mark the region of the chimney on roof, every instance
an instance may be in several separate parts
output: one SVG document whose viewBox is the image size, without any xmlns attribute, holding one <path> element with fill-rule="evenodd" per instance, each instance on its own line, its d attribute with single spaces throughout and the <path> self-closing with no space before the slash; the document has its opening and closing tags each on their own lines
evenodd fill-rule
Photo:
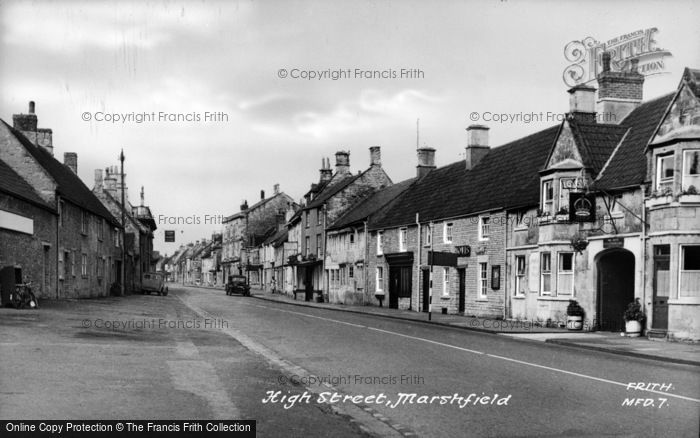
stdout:
<svg viewBox="0 0 700 438">
<path fill-rule="evenodd" d="M 581 121 L 592 123 L 596 122 L 595 101 L 595 88 L 583 85 L 577 85 L 568 90 L 569 95 L 569 115 Z"/>
<path fill-rule="evenodd" d="M 466 170 L 472 170 L 490 150 L 489 141 L 489 127 L 482 125 L 478 125 L 474 124 L 467 127 L 467 142 L 465 158 Z"/>
<path fill-rule="evenodd" d="M 432 170 L 436 168 L 435 161 L 435 149 L 425 146 L 417 150 L 418 165 L 416 166 L 417 172 L 416 174 L 418 178 L 422 177 Z"/>
<path fill-rule="evenodd" d="M 145 197 L 144 190 L 144 186 L 141 186 L 140 197 L 140 206 L 142 206 L 142 208 L 145 204 L 144 205 Z"/>
<path fill-rule="evenodd" d="M 280 187 L 279 183 L 277 183 L 273 185 L 273 193 L 274 195 L 278 195 L 280 192 Z"/>
<path fill-rule="evenodd" d="M 336 161 L 336 174 L 345 174 L 349 173 L 350 169 L 350 163 L 349 159 L 350 151 L 339 151 L 335 153 Z"/>
<path fill-rule="evenodd" d="M 598 89 L 597 111 L 600 123 L 619 124 L 633 110 L 642 103 L 644 76 L 638 72 L 638 59 L 631 59 L 627 71 L 611 71 L 611 52 L 604 52 L 602 56 L 602 71 L 597 75 Z"/>
<path fill-rule="evenodd" d="M 331 168 L 330 167 L 330 160 L 327 158 L 322 158 L 322 167 L 320 170 L 320 183 L 323 183 L 329 181 L 332 177 L 333 172 Z"/>
<path fill-rule="evenodd" d="M 102 169 L 95 169 L 94 173 L 95 175 L 94 180 L 94 184 L 95 188 L 100 189 L 102 189 L 103 185 L 103 173 Z"/>
<path fill-rule="evenodd" d="M 379 146 L 373 146 L 369 148 L 370 152 L 370 166 L 373 167 L 381 167 L 381 147 Z"/>
<path fill-rule="evenodd" d="M 78 164 L 77 160 L 79 158 L 77 157 L 77 153 L 73 152 L 65 152 L 64 155 L 64 165 L 70 169 L 73 173 L 77 175 L 77 168 Z"/>
<path fill-rule="evenodd" d="M 35 105 L 34 101 L 30 101 L 28 107 L 28 114 L 13 114 L 13 127 L 19 131 L 34 144 L 42 148 L 53 156 L 52 133 L 52 129 L 42 128 L 37 128 L 38 123 L 36 114 L 35 113 Z"/>
<path fill-rule="evenodd" d="M 260 192 L 260 199 L 263 200 L 265 199 L 265 192 L 266 191 L 262 190 Z"/>
<path fill-rule="evenodd" d="M 248 209 L 248 205 L 247 200 L 244 200 L 242 204 L 240 206 L 240 210 L 242 211 L 246 211 Z"/>
</svg>

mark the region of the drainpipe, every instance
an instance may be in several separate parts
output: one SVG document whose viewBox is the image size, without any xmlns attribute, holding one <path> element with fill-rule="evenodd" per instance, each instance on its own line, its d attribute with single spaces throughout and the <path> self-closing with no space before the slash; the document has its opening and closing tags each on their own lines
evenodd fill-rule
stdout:
<svg viewBox="0 0 700 438">
<path fill-rule="evenodd" d="M 645 186 L 641 185 L 642 205 L 642 227 L 641 242 L 642 246 L 641 250 L 642 258 L 642 269 L 641 273 L 642 287 L 642 302 L 644 303 L 644 307 L 645 311 L 647 310 L 646 267 L 647 258 L 646 251 L 647 240 L 646 231 L 646 209 L 644 197 L 644 187 Z M 649 326 L 649 318 L 647 318 L 645 322 Z M 648 315 L 652 312 L 647 312 Z M 654 314 L 651 314 L 652 319 Z"/>
<path fill-rule="evenodd" d="M 416 274 L 417 281 L 416 281 L 418 293 L 416 303 L 420 303 L 420 292 L 421 282 L 420 276 L 421 272 L 420 268 L 421 262 L 421 250 L 422 246 L 421 237 L 422 239 L 421 227 L 419 219 L 419 214 L 417 211 L 416 216 L 416 223 L 418 236 L 417 237 L 417 245 L 418 243 L 417 251 Z M 416 312 L 420 312 L 420 306 L 417 306 Z M 412 292 L 412 299 L 413 297 L 413 290 Z"/>
<path fill-rule="evenodd" d="M 366 299 L 369 292 L 368 287 L 369 283 L 368 282 L 368 272 L 369 254 L 369 250 L 368 241 L 369 243 L 368 234 L 368 222 L 366 219 L 364 222 L 365 252 L 364 263 L 364 285 L 363 304 L 366 304 Z"/>
<path fill-rule="evenodd" d="M 322 207 L 323 213 L 323 226 L 322 230 L 323 234 L 323 256 L 322 260 L 321 285 L 322 289 L 321 292 L 321 296 L 325 298 L 324 301 L 329 303 L 330 293 L 330 287 L 327 283 L 328 279 L 325 268 L 326 266 L 325 259 L 326 261 L 327 247 L 327 235 L 326 231 L 327 221 L 327 207 L 325 202 Z M 328 294 L 324 293 L 324 288 L 327 293 Z"/>
<path fill-rule="evenodd" d="M 433 286 L 433 264 L 431 259 L 429 266 L 429 298 L 428 317 L 429 322 L 432 317 L 432 308 Z M 434 251 L 433 250 L 434 239 L 433 239 L 431 235 L 431 238 L 430 252 Z M 433 222 L 430 222 L 428 226 L 429 226 L 432 234 L 433 230 Z"/>
<path fill-rule="evenodd" d="M 58 278 L 59 276 L 58 270 L 59 262 L 59 253 L 60 249 L 59 246 L 60 238 L 59 240 L 60 227 L 61 215 L 63 214 L 60 201 L 61 199 L 60 195 L 57 194 L 57 209 L 59 213 L 57 217 L 56 224 L 56 282 L 56 299 L 60 299 L 59 282 Z M 64 272 L 67 261 L 64 258 Z M 75 254 L 72 254 L 72 257 L 75 257 Z M 67 277 L 64 281 L 68 281 Z"/>
<path fill-rule="evenodd" d="M 504 245 L 503 252 L 504 256 L 503 273 L 502 271 L 500 281 L 503 286 L 504 296 L 503 319 L 505 320 L 507 319 L 508 311 L 508 298 L 509 298 L 507 285 L 508 283 L 507 279 L 508 275 L 507 269 L 508 263 L 507 264 L 508 231 L 507 233 L 509 221 L 508 220 L 508 212 L 506 211 L 503 213 L 505 214 L 504 237 Z"/>
</svg>

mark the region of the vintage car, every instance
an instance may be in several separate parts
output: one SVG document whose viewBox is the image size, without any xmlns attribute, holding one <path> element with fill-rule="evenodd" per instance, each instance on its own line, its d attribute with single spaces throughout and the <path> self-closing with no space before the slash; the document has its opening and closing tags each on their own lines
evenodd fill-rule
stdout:
<svg viewBox="0 0 700 438">
<path fill-rule="evenodd" d="M 241 294 L 245 296 L 250 296 L 250 287 L 247 280 L 246 276 L 240 275 L 232 275 L 228 277 L 228 281 L 226 284 L 226 295 Z"/>
<path fill-rule="evenodd" d="M 163 273 L 150 272 L 143 275 L 142 284 L 142 293 L 150 295 L 153 291 L 161 295 L 166 296 L 168 293 L 168 288 L 165 284 L 165 277 Z"/>
</svg>

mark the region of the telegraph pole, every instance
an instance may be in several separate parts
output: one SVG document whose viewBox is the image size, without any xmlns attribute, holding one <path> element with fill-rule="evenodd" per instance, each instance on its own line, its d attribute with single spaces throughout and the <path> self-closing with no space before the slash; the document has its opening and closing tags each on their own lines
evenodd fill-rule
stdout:
<svg viewBox="0 0 700 438">
<path fill-rule="evenodd" d="M 122 260 L 121 267 L 121 288 L 120 292 L 121 296 L 125 296 L 125 262 L 126 264 L 125 255 L 125 196 L 124 189 L 125 191 L 124 178 L 124 158 L 123 147 L 119 155 L 120 164 L 120 170 L 121 192 L 121 223 L 122 227 L 121 238 L 121 256 Z"/>
</svg>

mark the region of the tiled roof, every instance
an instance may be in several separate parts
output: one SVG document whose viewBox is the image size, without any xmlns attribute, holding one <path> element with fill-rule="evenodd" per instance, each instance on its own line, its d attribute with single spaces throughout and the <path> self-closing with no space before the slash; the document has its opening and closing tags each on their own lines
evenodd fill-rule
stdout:
<svg viewBox="0 0 700 438">
<path fill-rule="evenodd" d="M 390 186 L 378 191 L 368 198 L 363 201 L 358 205 L 350 209 L 348 213 L 342 216 L 331 225 L 328 229 L 339 229 L 367 219 L 385 205 L 393 200 L 408 188 L 412 183 L 416 181 L 415 177 Z"/>
<path fill-rule="evenodd" d="M 349 176 L 342 180 L 336 183 L 326 187 L 321 193 L 305 207 L 304 206 L 304 210 L 307 210 L 319 207 L 325 202 L 333 196 L 341 191 L 346 188 L 364 174 L 364 172 Z"/>
<path fill-rule="evenodd" d="M 2 185 L 0 185 L 0 190 L 20 198 L 31 203 L 52 211 L 56 212 L 51 206 L 41 199 L 28 182 L 26 181 L 11 168 L 4 161 L 0 160 L 0 181 L 2 181 Z"/>
<path fill-rule="evenodd" d="M 544 165 L 559 130 L 558 125 L 493 149 L 470 171 L 466 171 L 465 161 L 459 161 L 432 171 L 414 183 L 397 198 L 370 219 L 369 226 L 374 229 L 412 224 L 418 212 L 420 222 L 463 216 L 489 210 L 537 205 L 539 201 L 539 172 Z"/>
<path fill-rule="evenodd" d="M 48 152 L 42 148 L 35 145 L 20 132 L 2 121 L 10 131 L 35 159 L 51 176 L 56 182 L 58 186 L 57 191 L 63 198 L 80 207 L 96 215 L 104 218 L 116 226 L 120 226 L 118 222 L 84 183 L 81 179 L 68 168 L 57 160 Z"/>
<path fill-rule="evenodd" d="M 693 69 L 686 67 L 683 75 L 682 80 L 688 83 L 689 87 L 694 94 L 698 97 L 700 97 L 700 69 Z"/>
<path fill-rule="evenodd" d="M 275 247 L 279 246 L 287 240 L 288 231 L 285 227 L 285 229 L 280 230 L 273 234 L 264 241 L 262 245 L 271 245 Z"/>
<path fill-rule="evenodd" d="M 599 189 L 613 189 L 641 185 L 647 178 L 646 172 L 647 162 L 645 154 L 645 149 L 665 113 L 675 94 L 675 92 L 644 103 L 634 110 L 622 121 L 621 125 L 629 128 L 629 132 L 613 154 L 600 175 L 596 179 L 594 186 Z"/>
<path fill-rule="evenodd" d="M 621 125 L 613 124 L 588 123 L 573 119 L 568 121 L 580 152 L 581 153 L 584 166 L 588 167 L 596 175 L 600 172 L 616 147 L 622 139 L 629 128 Z"/>
</svg>

